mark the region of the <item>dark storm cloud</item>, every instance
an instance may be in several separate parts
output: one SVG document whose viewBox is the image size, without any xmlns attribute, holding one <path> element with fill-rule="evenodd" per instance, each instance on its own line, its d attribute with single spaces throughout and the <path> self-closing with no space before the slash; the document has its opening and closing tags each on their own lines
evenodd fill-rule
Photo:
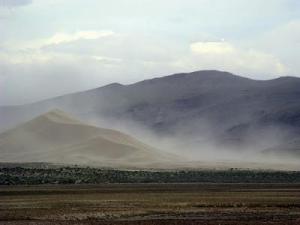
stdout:
<svg viewBox="0 0 300 225">
<path fill-rule="evenodd" d="M 32 0 L 0 0 L 0 7 L 6 7 L 10 8 L 11 7 L 16 7 L 28 5 L 32 3 Z"/>
</svg>

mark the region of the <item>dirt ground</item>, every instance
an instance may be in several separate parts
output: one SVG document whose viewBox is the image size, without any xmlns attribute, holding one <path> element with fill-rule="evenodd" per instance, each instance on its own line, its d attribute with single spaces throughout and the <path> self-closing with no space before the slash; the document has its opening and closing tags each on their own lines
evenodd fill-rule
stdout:
<svg viewBox="0 0 300 225">
<path fill-rule="evenodd" d="M 0 225 L 68 225 L 72 224 L 79 225 L 198 225 L 267 225 L 300 225 L 300 184 L 105 184 L 101 185 L 69 185 L 33 186 L 0 186 Z"/>
</svg>

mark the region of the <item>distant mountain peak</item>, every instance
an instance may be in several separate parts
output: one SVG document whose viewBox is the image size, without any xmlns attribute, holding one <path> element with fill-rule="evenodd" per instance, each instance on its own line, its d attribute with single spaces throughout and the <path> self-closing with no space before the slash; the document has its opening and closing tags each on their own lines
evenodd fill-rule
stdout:
<svg viewBox="0 0 300 225">
<path fill-rule="evenodd" d="M 163 81 L 167 82 L 174 81 L 179 81 L 183 80 L 194 79 L 198 81 L 215 80 L 234 80 L 232 79 L 238 80 L 249 81 L 252 79 L 233 74 L 229 72 L 214 70 L 199 70 L 201 71 L 197 71 L 186 73 L 178 73 L 166 76 L 158 77 L 146 80 L 137 83 L 135 84 L 139 84 L 154 83 Z"/>
<path fill-rule="evenodd" d="M 54 122 L 61 123 L 67 123 L 78 124 L 82 122 L 78 120 L 72 116 L 61 110 L 57 108 L 54 109 L 43 114 L 37 117 L 36 119 L 46 119 Z"/>
<path fill-rule="evenodd" d="M 124 86 L 122 84 L 115 82 L 116 83 L 111 83 L 107 85 L 100 87 L 103 88 L 118 88 Z"/>
</svg>

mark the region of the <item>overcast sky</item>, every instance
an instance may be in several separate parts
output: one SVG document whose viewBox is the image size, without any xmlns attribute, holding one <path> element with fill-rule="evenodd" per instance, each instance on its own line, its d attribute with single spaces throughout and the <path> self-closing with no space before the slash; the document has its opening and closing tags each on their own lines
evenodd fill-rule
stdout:
<svg viewBox="0 0 300 225">
<path fill-rule="evenodd" d="M 20 104 L 67 93 L 97 87 L 113 82 L 127 84 L 145 79 L 174 73 L 208 69 L 224 70 L 255 79 L 268 79 L 286 75 L 300 76 L 300 0 L 126 0 L 0 0 L 0 105 Z"/>
</svg>

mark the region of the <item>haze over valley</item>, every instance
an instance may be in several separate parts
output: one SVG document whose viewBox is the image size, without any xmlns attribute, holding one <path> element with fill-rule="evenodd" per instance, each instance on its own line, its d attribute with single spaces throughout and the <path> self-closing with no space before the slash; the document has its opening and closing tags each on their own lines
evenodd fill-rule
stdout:
<svg viewBox="0 0 300 225">
<path fill-rule="evenodd" d="M 242 77 L 226 72 L 207 70 L 173 75 L 151 79 L 128 85 L 114 83 L 98 88 L 45 100 L 34 103 L 16 106 L 0 106 L 1 129 L 4 133 L 0 137 L 1 162 L 11 161 L 73 163 L 101 166 L 130 167 L 143 167 L 156 166 L 160 168 L 192 167 L 199 168 L 208 166 L 217 168 L 224 167 L 297 169 L 300 157 L 299 131 L 300 123 L 299 117 L 300 113 L 300 79 L 295 77 L 282 77 L 270 80 L 256 80 Z M 109 131 L 102 128 L 117 130 L 108 138 L 102 136 Z M 129 142 L 127 133 L 140 140 L 132 138 Z M 76 122 L 73 116 L 85 122 Z"/>
<path fill-rule="evenodd" d="M 258 0 L 189 0 L 185 2 L 178 0 L 151 1 L 145 0 L 113 0 L 109 1 L 55 0 L 0 0 L 0 162 L 35 162 L 77 164 L 98 166 L 152 168 L 241 168 L 298 170 L 300 157 L 300 69 L 298 61 L 300 57 L 300 10 L 299 0 L 272 0 L 272 3 Z M 108 131 L 112 132 L 110 137 L 106 136 Z"/>
</svg>

